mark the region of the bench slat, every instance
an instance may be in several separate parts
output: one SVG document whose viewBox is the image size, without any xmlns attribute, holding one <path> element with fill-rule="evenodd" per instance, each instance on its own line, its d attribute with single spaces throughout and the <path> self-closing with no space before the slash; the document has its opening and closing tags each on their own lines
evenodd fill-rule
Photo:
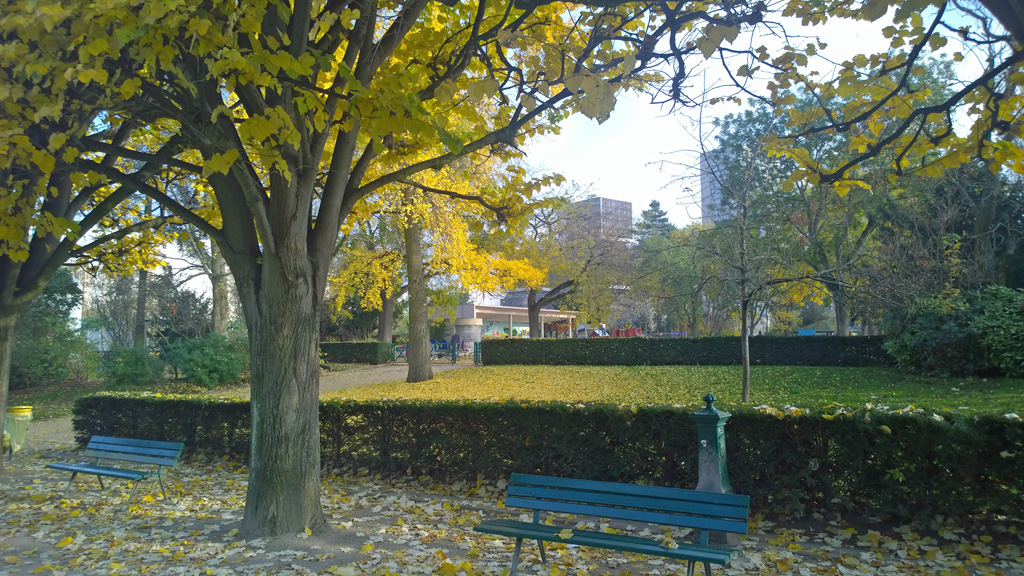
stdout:
<svg viewBox="0 0 1024 576">
<path fill-rule="evenodd" d="M 82 452 L 83 457 L 107 459 L 147 464 L 162 466 L 172 466 L 176 465 L 178 461 L 177 457 L 172 458 L 158 457 L 119 452 L 113 452 L 101 450 L 87 450 Z"/>
<path fill-rule="evenodd" d="M 152 474 L 144 472 L 85 464 L 59 463 L 51 463 L 46 466 L 52 468 L 72 472 L 105 476 L 115 477 L 128 480 L 141 480 L 152 476 Z"/>
<path fill-rule="evenodd" d="M 749 507 L 749 496 L 737 494 L 708 492 L 642 485 L 546 476 L 517 473 L 512 473 L 509 480 L 510 485 L 520 484 L 525 485 L 583 489 L 595 492 L 605 492 L 613 494 L 625 494 L 658 498 L 675 499 L 681 498 L 687 501 L 721 504 L 732 506 Z"/>
<path fill-rule="evenodd" d="M 133 454 L 167 458 L 177 458 L 183 450 L 179 449 L 173 450 L 169 449 L 136 447 L 129 447 L 99 443 L 90 443 L 86 449 L 115 453 Z"/>
<path fill-rule="evenodd" d="M 535 500 L 524 500 L 508 496 L 505 501 L 506 506 L 519 507 L 571 514 L 585 515 L 596 517 L 607 517 L 633 521 L 681 527 L 686 527 L 742 534 L 746 534 L 748 530 L 746 521 L 726 520 L 705 517 L 634 510 L 630 509 L 552 501 L 539 502 Z"/>
<path fill-rule="evenodd" d="M 151 440 L 98 436 L 94 436 L 90 439 L 90 443 L 95 442 L 114 445 L 139 447 L 146 448 L 159 448 L 179 451 L 183 448 L 184 444 L 180 442 L 175 442 Z"/>
<path fill-rule="evenodd" d="M 678 548 L 670 548 L 648 538 L 619 534 L 613 534 L 562 526 L 538 524 L 504 519 L 496 519 L 483 522 L 473 529 L 479 532 L 510 537 L 557 542 L 576 545 L 597 547 L 693 561 L 725 564 L 739 554 L 738 550 L 678 542 Z M 572 538 L 563 538 L 558 534 L 568 527 L 573 533 Z"/>
<path fill-rule="evenodd" d="M 114 438 L 108 437 L 93 437 L 87 445 L 87 449 L 136 454 L 144 454 L 174 458 L 179 457 L 184 447 L 184 443 Z"/>
<path fill-rule="evenodd" d="M 747 508 L 743 506 L 704 503 L 697 498 L 690 498 L 683 492 L 671 498 L 625 495 L 606 492 L 593 492 L 574 489 L 510 485 L 508 489 L 508 495 L 528 499 L 537 499 L 542 506 L 548 500 L 555 500 L 665 512 L 674 512 L 686 514 L 731 519 L 747 519 Z"/>
</svg>

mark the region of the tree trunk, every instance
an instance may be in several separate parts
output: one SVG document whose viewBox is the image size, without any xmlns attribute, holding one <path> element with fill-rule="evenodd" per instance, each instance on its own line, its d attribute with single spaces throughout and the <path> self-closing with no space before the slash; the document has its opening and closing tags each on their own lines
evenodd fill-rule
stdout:
<svg viewBox="0 0 1024 576">
<path fill-rule="evenodd" d="M 284 257 L 277 258 L 266 252 L 259 272 L 261 281 L 238 282 L 248 327 L 251 356 L 251 447 L 249 477 L 242 531 L 249 537 L 302 533 L 305 529 L 318 530 L 327 527 L 320 500 L 319 368 L 318 347 L 319 323 L 318 306 L 322 292 L 309 267 L 295 264 Z"/>
<path fill-rule="evenodd" d="M 528 292 L 527 300 L 529 331 L 529 338 L 542 338 L 541 330 L 540 315 L 541 306 L 536 297 L 536 291 L 531 288 Z"/>
<path fill-rule="evenodd" d="M 393 295 L 389 299 L 384 290 L 381 290 L 381 302 L 382 304 L 378 319 L 378 329 L 377 342 L 391 343 L 393 336 L 394 314 L 395 307 L 397 300 L 397 296 Z"/>
<path fill-rule="evenodd" d="M 212 328 L 214 333 L 224 336 L 227 334 L 227 325 L 229 305 L 228 301 L 227 264 L 216 244 L 212 243 L 211 249 L 212 255 L 210 264 L 211 276 L 212 306 Z"/>
<path fill-rule="evenodd" d="M 12 359 L 16 335 L 16 325 L 19 314 L 5 314 L 0 316 L 0 418 L 6 418 L 7 403 Z M 6 451 L 0 457 L 0 474 L 4 474 L 4 460 Z"/>
<path fill-rule="evenodd" d="M 849 336 L 849 318 L 848 309 L 845 302 L 845 299 L 841 300 L 834 300 L 836 323 L 836 336 Z"/>
<path fill-rule="evenodd" d="M 837 283 L 824 283 L 832 298 L 836 324 L 836 336 L 849 336 L 849 309 L 847 303 L 847 295 L 844 287 Z"/>
<path fill-rule="evenodd" d="M 430 346 L 428 305 L 426 291 L 426 280 L 424 275 L 421 240 L 421 223 L 412 216 L 404 232 L 409 283 L 409 339 L 407 355 L 409 367 L 407 381 L 411 383 L 432 380 L 433 376 L 430 360 Z"/>
<path fill-rule="evenodd" d="M 1024 45 L 1024 3 L 1020 0 L 980 0 L 981 4 L 987 8 L 990 12 L 1000 23 L 1014 38 L 1018 43 Z"/>
<path fill-rule="evenodd" d="M 750 299 L 744 295 L 741 299 L 741 308 L 740 312 L 741 320 L 741 350 L 742 372 L 742 392 L 741 399 L 742 403 L 747 404 L 750 402 L 750 364 L 749 341 L 749 327 L 748 312 Z"/>
<path fill-rule="evenodd" d="M 136 303 L 136 310 L 134 322 L 133 337 L 133 347 L 137 349 L 145 348 L 146 344 L 146 315 L 148 291 L 148 271 L 142 268 L 138 273 L 138 289 Z"/>
</svg>

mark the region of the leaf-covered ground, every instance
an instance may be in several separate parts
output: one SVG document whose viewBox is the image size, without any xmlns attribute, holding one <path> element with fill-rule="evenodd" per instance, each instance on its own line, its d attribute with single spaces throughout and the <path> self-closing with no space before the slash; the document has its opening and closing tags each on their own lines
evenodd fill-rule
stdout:
<svg viewBox="0 0 1024 576">
<path fill-rule="evenodd" d="M 342 390 L 328 396 L 363 400 L 386 398 L 503 401 L 511 399 L 532 401 L 603 402 L 619 404 L 657 404 L 703 406 L 700 399 L 709 392 L 715 394 L 723 407 L 739 404 L 741 374 L 739 366 L 639 366 L 635 367 L 545 366 L 485 366 L 480 368 L 455 370 L 436 375 L 434 380 L 419 383 L 393 382 Z M 836 404 L 859 409 L 869 404 L 900 409 L 912 405 L 918 408 L 968 413 L 989 412 L 1024 415 L 1024 379 L 939 378 L 912 375 L 892 368 L 874 368 L 754 366 L 751 379 L 751 404 L 782 408 L 786 406 L 813 409 Z"/>
<path fill-rule="evenodd" d="M 518 513 L 498 506 L 503 492 L 497 483 L 443 484 L 427 478 L 381 479 L 351 471 L 324 477 L 322 502 L 332 526 L 325 534 L 299 534 L 271 540 L 244 540 L 237 530 L 242 515 L 246 484 L 246 467 L 230 461 L 189 462 L 170 471 L 170 490 L 177 503 L 164 502 L 151 484 L 138 504 L 124 513 L 127 483 L 111 480 L 103 493 L 94 478 L 80 478 L 64 500 L 57 496 L 67 477 L 45 468 L 45 463 L 70 454 L 28 452 L 17 457 L 9 474 L 0 478 L 0 574 L 174 574 L 203 575 L 333 574 L 338 575 L 507 574 L 512 554 L 512 540 L 473 533 L 472 527 L 484 518 Z M 908 574 L 915 575 L 1024 574 L 1024 525 L 996 518 L 967 526 L 936 517 L 918 526 L 890 526 L 868 522 L 852 526 L 837 516 L 817 514 L 804 519 L 753 518 L 750 534 L 737 543 L 745 553 L 721 573 L 732 575 L 809 575 Z M 535 545 L 525 546 L 521 575 L 685 575 L 685 566 L 672 561 L 574 546 L 550 546 L 548 566 L 541 566 Z M 567 519 L 571 527 L 585 521 L 602 528 L 598 519 Z M 667 535 L 680 542 L 687 538 L 684 531 Z M 646 528 L 653 537 L 665 537 L 661 530 Z"/>
</svg>

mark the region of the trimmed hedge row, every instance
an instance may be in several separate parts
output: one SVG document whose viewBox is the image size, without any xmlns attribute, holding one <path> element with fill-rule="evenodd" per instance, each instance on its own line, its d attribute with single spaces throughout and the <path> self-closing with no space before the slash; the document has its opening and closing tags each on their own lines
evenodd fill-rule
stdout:
<svg viewBox="0 0 1024 576">
<path fill-rule="evenodd" d="M 751 495 L 754 505 L 768 511 L 796 512 L 830 508 L 904 520 L 931 515 L 1016 514 L 1024 507 L 1024 423 L 994 416 L 966 417 L 860 412 L 829 418 L 809 415 L 780 417 L 745 408 L 734 413 L 726 428 L 730 477 L 735 492 Z M 506 477 L 513 471 L 681 487 L 696 486 L 696 429 L 686 410 L 669 407 L 626 407 L 598 404 L 435 402 L 325 402 L 320 407 L 323 469 L 363 469 L 388 475 L 421 474 L 445 480 Z M 74 424 L 79 444 L 96 434 L 185 441 L 189 452 L 247 458 L 249 446 L 249 414 L 247 401 L 117 395 L 85 397 L 76 403 Z"/>
<path fill-rule="evenodd" d="M 320 342 L 320 350 L 328 362 L 335 363 L 356 363 L 385 364 L 391 361 L 391 345 L 383 342 Z"/>
<path fill-rule="evenodd" d="M 526 364 L 547 365 L 737 365 L 741 363 L 741 343 L 738 337 L 667 338 L 491 339 L 482 342 L 483 364 L 488 365 Z M 758 336 L 749 338 L 751 365 L 836 366 L 888 366 L 894 363 L 882 346 L 883 338 L 879 336 L 853 337 L 819 336 L 812 337 Z"/>
</svg>

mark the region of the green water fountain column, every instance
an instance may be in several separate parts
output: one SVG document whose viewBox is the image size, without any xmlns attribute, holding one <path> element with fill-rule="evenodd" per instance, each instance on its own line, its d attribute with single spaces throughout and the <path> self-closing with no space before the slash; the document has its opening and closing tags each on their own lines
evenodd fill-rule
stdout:
<svg viewBox="0 0 1024 576">
<path fill-rule="evenodd" d="M 717 409 L 712 405 L 717 399 L 714 395 L 709 393 L 703 399 L 706 403 L 706 408 L 690 414 L 690 418 L 696 423 L 697 431 L 697 451 L 698 483 L 695 490 L 720 493 L 732 493 L 732 488 L 728 478 L 725 435 L 725 425 L 731 414 Z"/>
</svg>

